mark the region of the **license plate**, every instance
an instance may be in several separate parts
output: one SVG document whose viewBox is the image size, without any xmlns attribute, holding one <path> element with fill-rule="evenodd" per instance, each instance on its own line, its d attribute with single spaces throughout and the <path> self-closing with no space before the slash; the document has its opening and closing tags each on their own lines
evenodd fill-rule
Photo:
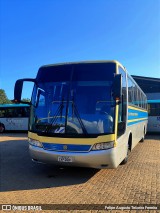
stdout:
<svg viewBox="0 0 160 213">
<path fill-rule="evenodd" d="M 58 156 L 58 161 L 61 162 L 73 162 L 73 158 L 69 156 Z"/>
</svg>

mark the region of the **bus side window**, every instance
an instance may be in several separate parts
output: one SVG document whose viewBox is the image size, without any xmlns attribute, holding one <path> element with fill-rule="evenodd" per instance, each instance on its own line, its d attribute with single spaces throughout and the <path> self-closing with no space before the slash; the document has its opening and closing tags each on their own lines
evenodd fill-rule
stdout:
<svg viewBox="0 0 160 213">
<path fill-rule="evenodd" d="M 5 113 L 6 115 L 5 111 L 5 110 L 6 109 L 2 108 L 0 110 L 0 116 L 1 118 L 5 117 Z"/>
<path fill-rule="evenodd" d="M 121 68 L 119 66 L 119 72 L 122 76 L 122 100 L 120 104 L 119 105 L 118 120 L 118 129 L 117 136 L 119 137 L 125 132 L 126 122 L 127 106 L 126 102 L 127 98 L 127 94 L 126 81 L 126 75 L 125 71 Z"/>
<path fill-rule="evenodd" d="M 24 112 L 25 116 L 23 117 L 29 117 L 30 113 L 30 108 L 29 107 L 25 107 L 24 110 L 25 114 Z"/>
<path fill-rule="evenodd" d="M 7 108 L 6 111 L 6 116 L 7 118 L 11 118 L 14 117 L 13 114 L 13 109 L 11 108 Z"/>
<path fill-rule="evenodd" d="M 20 108 L 15 109 L 15 114 L 14 112 L 15 116 L 16 117 L 23 117 L 23 108 L 19 107 Z"/>
</svg>

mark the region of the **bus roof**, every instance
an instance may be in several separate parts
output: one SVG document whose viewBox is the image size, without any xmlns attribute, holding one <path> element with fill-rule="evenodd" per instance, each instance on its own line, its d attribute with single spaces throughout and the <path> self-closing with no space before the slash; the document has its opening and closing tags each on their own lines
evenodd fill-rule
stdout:
<svg viewBox="0 0 160 213">
<path fill-rule="evenodd" d="M 98 63 L 96 64 L 107 63 L 105 64 L 109 63 L 112 63 L 116 65 L 116 66 L 120 66 L 127 74 L 137 86 L 142 92 L 145 96 L 146 96 L 146 95 L 137 83 L 128 72 L 127 70 L 119 61 L 115 60 L 92 60 L 88 61 L 84 61 L 74 62 L 69 62 L 59 63 L 44 65 L 40 67 L 38 71 L 36 79 L 38 77 L 40 69 L 41 70 L 43 70 L 44 67 L 44 69 L 46 68 L 60 66 L 68 65 L 83 64 L 93 64 L 96 63 L 94 64 Z"/>
<path fill-rule="evenodd" d="M 54 66 L 58 66 L 70 64 L 70 65 L 75 64 L 83 64 L 87 63 L 85 64 L 94 63 L 113 63 L 117 64 L 125 69 L 125 68 L 121 63 L 116 60 L 93 60 L 89 61 L 85 61 L 73 62 L 69 62 L 59 63 L 44 65 L 39 68 Z"/>
<path fill-rule="evenodd" d="M 147 100 L 147 103 L 160 103 L 160 99 L 156 100 Z"/>
<path fill-rule="evenodd" d="M 29 105 L 27 104 L 0 104 L 0 107 L 6 108 L 13 107 L 29 107 Z"/>
</svg>

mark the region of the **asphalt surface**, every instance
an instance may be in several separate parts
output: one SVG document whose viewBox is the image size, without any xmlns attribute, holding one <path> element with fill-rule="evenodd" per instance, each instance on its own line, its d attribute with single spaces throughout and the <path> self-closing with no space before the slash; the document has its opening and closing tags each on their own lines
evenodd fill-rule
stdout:
<svg viewBox="0 0 160 213">
<path fill-rule="evenodd" d="M 151 204 L 156 205 L 160 204 L 160 135 L 147 135 L 144 143 L 139 143 L 130 154 L 128 163 L 125 165 L 121 165 L 116 169 L 106 169 L 100 170 L 84 168 L 60 168 L 50 165 L 40 164 L 36 164 L 31 161 L 28 150 L 27 134 L 14 133 L 0 134 L 0 204 L 61 204 L 103 204 L 107 205 L 112 204 Z M 155 213 L 159 211 L 151 211 Z"/>
</svg>

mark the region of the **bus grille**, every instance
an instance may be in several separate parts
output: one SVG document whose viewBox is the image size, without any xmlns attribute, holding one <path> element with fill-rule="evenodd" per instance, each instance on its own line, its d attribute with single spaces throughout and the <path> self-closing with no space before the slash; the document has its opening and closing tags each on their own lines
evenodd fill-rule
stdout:
<svg viewBox="0 0 160 213">
<path fill-rule="evenodd" d="M 81 145 L 65 144 L 57 144 L 47 143 L 43 143 L 43 148 L 47 150 L 56 151 L 75 152 L 88 152 L 90 149 L 91 145 Z"/>
</svg>

